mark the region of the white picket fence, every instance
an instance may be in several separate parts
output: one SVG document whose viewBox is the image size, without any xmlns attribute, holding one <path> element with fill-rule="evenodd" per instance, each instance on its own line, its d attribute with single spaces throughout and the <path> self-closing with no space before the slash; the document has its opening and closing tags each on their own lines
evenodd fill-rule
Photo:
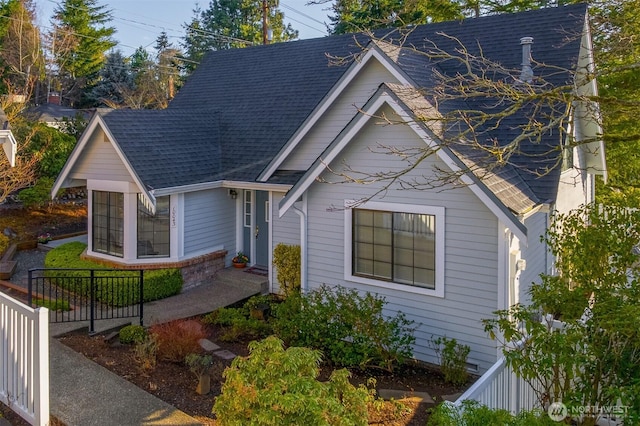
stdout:
<svg viewBox="0 0 640 426">
<path fill-rule="evenodd" d="M 32 425 L 44 426 L 49 424 L 49 331 L 48 324 L 49 314 L 48 309 L 44 308 L 33 309 L 22 303 L 0 292 L 0 401 L 9 407 Z"/>
</svg>

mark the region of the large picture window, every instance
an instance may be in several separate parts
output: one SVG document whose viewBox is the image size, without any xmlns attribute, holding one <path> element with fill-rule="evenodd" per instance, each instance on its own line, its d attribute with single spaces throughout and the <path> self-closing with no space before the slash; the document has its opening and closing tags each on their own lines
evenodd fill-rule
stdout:
<svg viewBox="0 0 640 426">
<path fill-rule="evenodd" d="M 160 257 L 170 257 L 170 196 L 158 197 L 156 200 L 156 211 L 155 215 L 150 212 L 141 201 L 139 195 L 137 206 L 137 258 Z"/>
<path fill-rule="evenodd" d="M 347 219 L 351 226 L 350 251 L 350 280 L 401 288 L 414 288 L 418 291 L 439 296 L 445 295 L 442 288 L 444 262 L 443 258 L 444 242 L 444 208 L 401 205 L 389 205 L 377 202 L 372 202 L 349 211 Z"/>
<path fill-rule="evenodd" d="M 92 191 L 92 251 L 107 254 L 114 256 L 123 257 L 124 221 L 124 195 L 120 193 L 100 191 Z"/>
</svg>

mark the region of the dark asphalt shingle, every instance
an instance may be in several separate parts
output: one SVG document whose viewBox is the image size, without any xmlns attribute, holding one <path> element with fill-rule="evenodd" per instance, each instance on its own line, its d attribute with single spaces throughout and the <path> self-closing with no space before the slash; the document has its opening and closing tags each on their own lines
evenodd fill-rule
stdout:
<svg viewBox="0 0 640 426">
<path fill-rule="evenodd" d="M 364 35 L 342 35 L 261 46 L 210 52 L 165 111 L 117 111 L 101 114 L 143 182 L 153 188 L 170 187 L 223 179 L 253 182 L 339 80 L 368 40 Z M 583 4 L 507 15 L 500 15 L 414 27 L 409 34 L 381 31 L 375 34 L 387 41 L 405 39 L 404 49 L 395 50 L 381 43 L 381 49 L 388 51 L 398 65 L 418 86 L 433 84 L 433 69 L 452 74 L 461 68 L 453 61 L 430 62 L 426 57 L 407 48 L 428 49 L 432 40 L 440 49 L 452 51 L 459 47 L 458 41 L 474 54 L 482 54 L 508 69 L 519 70 L 521 59 L 520 37 L 534 37 L 532 56 L 538 63 L 553 66 L 556 71 L 552 75 L 547 67 L 534 66 L 534 74 L 547 73 L 546 79 L 555 85 L 566 84 L 571 74 L 557 70 L 575 68 L 581 40 L 575 36 L 582 31 L 586 9 Z M 520 192 L 509 197 L 529 199 L 533 202 L 553 200 L 558 186 L 559 168 L 541 173 L 557 160 L 557 134 L 552 134 L 540 143 L 526 142 L 500 173 L 504 178 L 492 188 L 501 193 Z M 481 136 L 504 145 L 518 134 L 518 117 Z M 273 177 L 273 181 L 294 183 L 299 173 L 284 173 Z M 469 101 L 457 101 L 441 108 L 478 107 L 482 105 Z M 331 58 L 347 58 L 338 65 Z M 511 181 L 511 187 L 501 187 Z"/>
</svg>

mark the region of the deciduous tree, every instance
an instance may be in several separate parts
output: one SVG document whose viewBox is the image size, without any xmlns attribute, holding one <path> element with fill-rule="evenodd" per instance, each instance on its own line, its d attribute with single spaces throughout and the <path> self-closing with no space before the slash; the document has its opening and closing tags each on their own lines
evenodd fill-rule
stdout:
<svg viewBox="0 0 640 426">
<path fill-rule="evenodd" d="M 579 424 L 594 425 L 599 413 L 593 407 L 617 407 L 618 414 L 628 414 L 624 424 L 637 424 L 640 419 L 640 333 L 637 325 L 640 320 L 640 269 L 638 261 L 638 245 L 640 241 L 640 212 L 617 207 L 586 206 L 568 214 L 557 216 L 545 239 L 556 259 L 557 276 L 543 275 L 541 283 L 531 286 L 531 306 L 516 305 L 507 311 L 498 311 L 496 319 L 485 320 L 486 329 L 492 336 L 503 336 L 504 354 L 508 364 L 537 390 L 540 404 L 545 407 L 554 402 L 563 402 L 569 409 L 569 415 Z M 545 315 L 560 321 L 554 328 L 550 320 L 540 321 Z M 586 406 L 587 412 L 581 416 Z"/>
</svg>

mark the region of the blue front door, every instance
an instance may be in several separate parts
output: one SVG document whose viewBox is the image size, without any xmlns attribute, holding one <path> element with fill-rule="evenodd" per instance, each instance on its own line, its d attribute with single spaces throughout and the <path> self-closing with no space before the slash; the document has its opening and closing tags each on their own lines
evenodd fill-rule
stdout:
<svg viewBox="0 0 640 426">
<path fill-rule="evenodd" d="M 270 218 L 269 193 L 266 191 L 259 191 L 245 190 L 243 200 L 243 250 L 250 258 L 250 264 L 253 264 L 267 267 L 269 262 L 269 222 Z"/>
</svg>

